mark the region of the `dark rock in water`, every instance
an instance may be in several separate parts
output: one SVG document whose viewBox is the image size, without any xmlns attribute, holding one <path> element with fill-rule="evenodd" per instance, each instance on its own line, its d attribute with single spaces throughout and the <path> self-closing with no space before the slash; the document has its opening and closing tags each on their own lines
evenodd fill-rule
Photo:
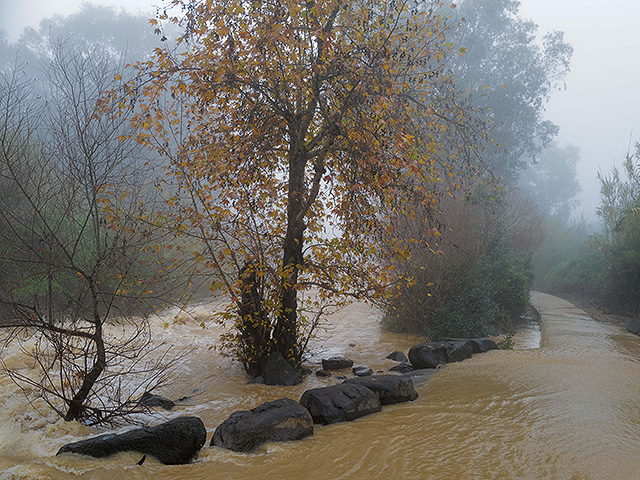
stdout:
<svg viewBox="0 0 640 480">
<path fill-rule="evenodd" d="M 258 376 L 248 381 L 247 384 L 265 384 L 264 378 L 262 376 Z"/>
<path fill-rule="evenodd" d="M 348 346 L 350 347 L 354 347 L 357 345 L 354 343 L 349 343 Z"/>
<path fill-rule="evenodd" d="M 637 317 L 632 319 L 628 322 L 626 329 L 627 331 L 636 335 L 640 335 L 640 318 Z"/>
<path fill-rule="evenodd" d="M 353 360 L 342 357 L 331 357 L 327 359 L 322 359 L 322 366 L 324 370 L 334 370 L 347 369 L 353 367 Z"/>
<path fill-rule="evenodd" d="M 436 347 L 435 344 L 423 344 L 412 347 L 409 352 L 409 359 L 412 365 L 415 369 L 432 368 L 436 368 L 447 363 L 447 359 L 444 350 Z"/>
<path fill-rule="evenodd" d="M 303 375 L 290 364 L 278 351 L 271 353 L 267 358 L 261 370 L 262 376 L 266 385 L 293 386 L 303 381 Z"/>
<path fill-rule="evenodd" d="M 381 410 L 381 404 L 377 395 L 371 390 L 361 385 L 352 383 L 343 383 L 341 384 L 308 390 L 303 394 L 300 403 L 310 412 L 314 422 L 320 424 L 329 424 L 352 420 Z"/>
<path fill-rule="evenodd" d="M 309 375 L 313 373 L 312 369 L 307 367 L 302 367 L 300 370 L 303 376 L 305 376 Z"/>
<path fill-rule="evenodd" d="M 339 375 L 335 377 L 336 379 L 341 380 L 345 380 L 348 378 L 344 375 Z"/>
<path fill-rule="evenodd" d="M 327 377 L 331 376 L 331 373 L 327 371 L 321 369 L 316 371 L 316 376 L 321 377 Z"/>
<path fill-rule="evenodd" d="M 414 369 L 412 365 L 408 363 L 403 362 L 390 368 L 389 371 L 396 371 L 400 373 L 405 373 L 413 371 Z"/>
<path fill-rule="evenodd" d="M 367 377 L 346 379 L 345 383 L 359 384 L 375 392 L 379 398 L 382 405 L 386 405 L 405 402 L 414 400 L 418 398 L 418 394 L 414 387 L 412 380 L 410 378 L 397 375 L 376 375 Z"/>
<path fill-rule="evenodd" d="M 488 338 L 475 338 L 471 339 L 457 338 L 448 338 L 443 341 L 463 341 L 468 340 L 471 344 L 473 349 L 472 353 L 484 353 L 488 351 L 498 349 L 497 344 L 492 340 Z"/>
<path fill-rule="evenodd" d="M 299 403 L 291 399 L 284 398 L 274 401 L 264 403 L 252 410 L 235 412 L 226 420 L 216 428 L 210 445 L 229 449 L 240 452 L 248 452 L 267 442 L 299 440 L 313 434 L 313 421 L 309 411 Z"/>
<path fill-rule="evenodd" d="M 385 358 L 390 359 L 396 361 L 405 363 L 409 361 L 408 360 L 407 356 L 402 352 L 398 351 L 394 351 Z"/>
<path fill-rule="evenodd" d="M 491 350 L 497 350 L 498 348 L 497 344 L 492 340 L 488 338 L 476 338 L 468 340 L 472 343 L 473 353 L 484 353 Z"/>
<path fill-rule="evenodd" d="M 415 369 L 432 368 L 436 368 L 447 363 L 461 361 L 472 356 L 473 348 L 471 344 L 468 340 L 457 340 L 453 341 L 432 342 L 415 346 L 410 349 L 409 354 L 409 360 Z"/>
<path fill-rule="evenodd" d="M 154 457 L 164 464 L 168 465 L 189 463 L 196 455 L 205 442 L 207 433 L 201 418 L 190 416 L 177 418 L 154 427 L 145 427 L 128 431 L 121 434 L 108 434 L 64 445 L 56 454 L 75 453 L 99 458 L 106 457 L 121 452 L 133 451 Z"/>
<path fill-rule="evenodd" d="M 355 367 L 351 370 L 355 375 L 359 377 L 363 377 L 373 375 L 373 372 L 374 373 L 372 369 L 368 367 Z"/>
<path fill-rule="evenodd" d="M 147 407 L 160 407 L 166 410 L 170 410 L 175 407 L 175 403 L 169 399 L 153 394 L 149 392 L 145 392 L 142 396 L 140 400 L 140 404 Z"/>
</svg>

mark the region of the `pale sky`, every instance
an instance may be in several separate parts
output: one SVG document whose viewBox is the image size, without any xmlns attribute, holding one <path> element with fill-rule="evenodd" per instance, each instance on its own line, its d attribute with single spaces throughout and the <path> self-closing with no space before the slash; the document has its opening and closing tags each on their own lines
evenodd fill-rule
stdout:
<svg viewBox="0 0 640 480">
<path fill-rule="evenodd" d="M 609 172 L 614 164 L 620 166 L 628 148 L 631 134 L 633 143 L 640 140 L 640 0 L 521 0 L 521 15 L 539 24 L 541 33 L 551 30 L 560 30 L 566 33 L 565 39 L 575 47 L 571 67 L 572 71 L 566 80 L 567 89 L 555 93 L 547 109 L 546 117 L 560 126 L 559 144 L 569 143 L 580 147 L 582 156 L 578 171 L 583 191 L 579 198 L 586 215 L 594 219 L 594 213 L 600 199 L 596 177 L 598 171 Z M 11 41 L 15 40 L 26 25 L 36 26 L 41 19 L 56 14 L 70 14 L 81 6 L 82 0 L 0 0 L 0 27 L 8 33 Z M 154 5 L 162 4 L 162 0 L 94 0 L 93 3 L 111 5 L 137 13 L 144 13 L 152 17 L 155 11 Z"/>
</svg>

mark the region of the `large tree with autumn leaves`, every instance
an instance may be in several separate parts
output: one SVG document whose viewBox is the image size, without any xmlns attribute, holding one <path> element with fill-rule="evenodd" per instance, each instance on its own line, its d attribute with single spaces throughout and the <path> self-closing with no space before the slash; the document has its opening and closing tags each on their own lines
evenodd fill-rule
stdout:
<svg viewBox="0 0 640 480">
<path fill-rule="evenodd" d="M 172 0 L 177 16 L 166 10 L 155 23 L 170 21 L 185 28 L 176 50 L 160 49 L 151 61 L 135 65 L 139 73 L 128 89 L 138 102 L 120 101 L 120 108 L 134 108 L 139 140 L 167 157 L 170 188 L 166 209 L 148 220 L 171 223 L 177 233 L 191 238 L 195 255 L 212 274 L 212 287 L 225 289 L 232 300 L 228 315 L 235 320 L 237 353 L 251 375 L 258 375 L 265 356 L 276 350 L 297 366 L 301 361 L 306 334 L 326 304 L 350 297 L 380 299 L 391 281 L 390 266 L 395 256 L 408 255 L 410 241 L 389 238 L 390 227 L 401 216 L 411 216 L 417 206 L 436 207 L 438 195 L 455 188 L 459 177 L 471 174 L 474 137 L 480 133 L 445 69 L 451 50 L 446 33 L 456 25 L 441 2 L 429 0 L 266 0 Z"/>
</svg>

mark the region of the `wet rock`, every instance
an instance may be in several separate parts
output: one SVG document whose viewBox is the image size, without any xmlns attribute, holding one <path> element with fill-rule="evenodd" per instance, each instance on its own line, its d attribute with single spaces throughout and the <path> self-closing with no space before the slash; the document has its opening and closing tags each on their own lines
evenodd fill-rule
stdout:
<svg viewBox="0 0 640 480">
<path fill-rule="evenodd" d="M 455 338 L 448 338 L 443 341 L 463 341 L 467 340 L 471 342 L 472 348 L 472 353 L 484 353 L 488 351 L 498 349 L 497 345 L 492 339 L 486 338 L 475 338 L 471 339 Z"/>
<path fill-rule="evenodd" d="M 106 457 L 121 452 L 133 451 L 154 457 L 164 464 L 186 464 L 196 457 L 197 453 L 206 441 L 206 430 L 201 418 L 190 416 L 177 418 L 154 427 L 145 427 L 128 431 L 121 434 L 108 434 L 64 445 L 56 454 L 75 453 L 99 458 Z"/>
<path fill-rule="evenodd" d="M 277 351 L 270 354 L 267 358 L 261 370 L 262 376 L 266 385 L 292 386 L 302 382 L 303 378 L 303 374 L 296 369 Z"/>
<path fill-rule="evenodd" d="M 408 359 L 406 355 L 402 352 L 398 351 L 394 351 L 385 358 L 400 362 L 404 362 L 404 363 L 408 362 Z"/>
<path fill-rule="evenodd" d="M 322 359 L 322 366 L 324 370 L 334 370 L 347 369 L 353 367 L 353 360 L 342 357 L 331 357 L 327 359 Z"/>
<path fill-rule="evenodd" d="M 169 399 L 153 394 L 149 392 L 145 392 L 142 396 L 140 400 L 140 404 L 147 407 L 158 407 L 162 408 L 166 410 L 170 410 L 175 407 L 175 403 Z"/>
<path fill-rule="evenodd" d="M 640 318 L 637 317 L 630 320 L 627 325 L 626 328 L 627 331 L 636 335 L 640 335 Z"/>
<path fill-rule="evenodd" d="M 386 405 L 411 401 L 419 397 L 411 378 L 395 375 L 376 375 L 367 377 L 346 379 L 345 383 L 359 384 L 375 392 L 379 398 L 382 405 Z"/>
<path fill-rule="evenodd" d="M 325 370 L 324 370 L 321 369 L 316 371 L 316 376 L 321 377 L 327 377 L 331 376 L 331 373 Z"/>
<path fill-rule="evenodd" d="M 403 362 L 390 368 L 389 371 L 393 371 L 401 373 L 405 373 L 413 371 L 414 369 L 412 365 L 408 363 Z"/>
<path fill-rule="evenodd" d="M 320 424 L 329 424 L 352 420 L 381 410 L 381 404 L 377 395 L 371 390 L 361 385 L 353 383 L 343 383 L 341 384 L 308 390 L 303 394 L 300 403 L 310 412 L 314 422 Z"/>
<path fill-rule="evenodd" d="M 473 353 L 484 353 L 488 351 L 498 349 L 497 344 L 492 340 L 488 338 L 477 338 L 468 340 L 472 343 Z"/>
<path fill-rule="evenodd" d="M 415 369 L 432 368 L 437 368 L 448 363 L 460 361 L 471 357 L 473 350 L 471 343 L 467 340 L 456 340 L 454 341 L 431 342 L 412 347 L 409 352 L 409 359 L 412 365 Z"/>
<path fill-rule="evenodd" d="M 373 375 L 373 372 L 374 373 L 372 369 L 368 367 L 364 367 L 360 366 L 361 367 L 353 367 L 352 371 L 355 375 L 359 377 L 363 377 Z"/>
<path fill-rule="evenodd" d="M 252 379 L 247 382 L 248 385 L 253 384 L 264 384 L 265 382 L 263 377 L 262 376 L 258 376 Z"/>
<path fill-rule="evenodd" d="M 313 434 L 313 421 L 309 411 L 299 403 L 289 398 L 284 398 L 274 401 L 264 403 L 252 410 L 235 412 L 226 420 L 216 428 L 210 445 L 229 449 L 240 452 L 248 452 L 253 450 L 263 443 L 269 442 L 298 440 Z"/>
</svg>

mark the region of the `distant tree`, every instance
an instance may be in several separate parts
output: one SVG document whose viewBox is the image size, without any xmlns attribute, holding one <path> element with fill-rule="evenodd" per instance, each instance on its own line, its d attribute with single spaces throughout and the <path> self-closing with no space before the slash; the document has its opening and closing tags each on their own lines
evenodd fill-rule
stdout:
<svg viewBox="0 0 640 480">
<path fill-rule="evenodd" d="M 27 27 L 16 42 L 9 43 L 5 36 L 0 35 L 0 68 L 13 66 L 18 55 L 20 66 L 30 78 L 36 78 L 41 72 L 41 64 L 50 62 L 55 54 L 56 45 L 63 42 L 69 47 L 80 47 L 88 51 L 98 49 L 118 61 L 122 60 L 127 63 L 150 58 L 154 50 L 170 40 L 175 41 L 177 37 L 177 30 L 168 29 L 154 32 L 149 26 L 148 16 L 134 14 L 112 7 L 83 3 L 78 11 L 67 16 L 57 15 L 42 19 L 38 28 Z"/>
<path fill-rule="evenodd" d="M 181 187 L 173 203 L 179 203 L 183 213 L 175 219 L 176 229 L 201 241 L 200 257 L 215 277 L 214 285 L 225 289 L 233 301 L 228 315 L 236 321 L 238 355 L 251 375 L 256 376 L 265 357 L 276 350 L 298 366 L 304 350 L 304 335 L 309 313 L 305 291 L 316 291 L 319 299 L 379 298 L 391 277 L 382 259 L 381 239 L 399 217 L 411 215 L 415 205 L 435 205 L 434 185 L 474 170 L 461 160 L 475 145 L 469 109 L 461 101 L 444 69 L 450 50 L 447 36 L 452 20 L 437 13 L 444 4 L 434 1 L 379 2 L 366 0 L 247 3 L 239 0 L 206 2 L 174 1 L 185 15 L 168 19 L 184 26 L 186 54 L 177 57 L 168 51 L 159 52 L 153 60 L 139 65 L 140 75 L 128 88 L 139 100 L 136 124 L 147 131 L 137 138 L 171 158 L 170 171 Z M 396 253 L 406 253 L 404 245 L 396 245 Z"/>
<path fill-rule="evenodd" d="M 456 49 L 465 48 L 464 55 L 456 57 L 448 64 L 460 88 L 467 89 L 474 98 L 474 104 L 489 113 L 494 122 L 492 136 L 493 145 L 482 152 L 486 162 L 494 167 L 496 174 L 505 179 L 516 178 L 519 170 L 535 159 L 557 134 L 558 126 L 543 118 L 544 107 L 554 89 L 563 85 L 563 79 L 569 71 L 573 47 L 564 41 L 563 32 L 550 32 L 542 36 L 540 45 L 537 35 L 537 27 L 533 22 L 525 20 L 519 14 L 519 2 L 515 0 L 461 0 L 456 11 L 462 25 L 451 38 Z"/>
<path fill-rule="evenodd" d="M 547 216 L 552 217 L 565 223 L 569 221 L 571 211 L 577 204 L 576 195 L 581 191 L 577 176 L 577 165 L 580 159 L 580 152 L 577 147 L 569 145 L 560 148 L 557 143 L 553 142 L 536 156 L 536 161 L 521 172 L 518 184 L 522 190 L 530 196 L 536 203 L 541 213 Z"/>
<path fill-rule="evenodd" d="M 59 45 L 53 49 L 52 63 L 46 69 L 45 99 L 33 94 L 32 82 L 21 80 L 19 72 L 2 76 L 0 86 L 0 267 L 3 276 L 10 272 L 11 280 L 0 285 L 4 342 L 24 344 L 24 353 L 32 357 L 36 368 L 26 372 L 3 364 L 3 368 L 29 395 L 41 398 L 66 420 L 77 420 L 89 423 L 111 422 L 140 409 L 139 396 L 163 383 L 169 358 L 161 355 L 154 361 L 150 356 L 150 334 L 146 318 L 166 298 L 169 287 L 181 291 L 181 285 L 167 283 L 175 263 L 154 253 L 161 240 L 157 231 L 137 220 L 156 191 L 145 187 L 149 173 L 142 169 L 143 150 L 133 140 L 123 140 L 129 130 L 126 116 L 111 116 L 96 109 L 101 91 L 112 87 L 116 69 L 108 55 L 81 49 L 67 49 Z"/>
</svg>

